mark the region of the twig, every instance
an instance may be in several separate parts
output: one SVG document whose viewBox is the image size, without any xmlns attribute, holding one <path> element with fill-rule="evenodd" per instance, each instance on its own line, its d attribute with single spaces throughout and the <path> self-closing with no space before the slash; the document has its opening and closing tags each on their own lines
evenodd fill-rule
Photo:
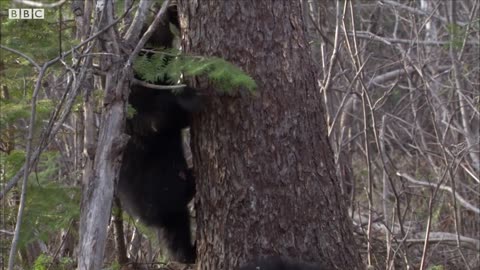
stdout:
<svg viewBox="0 0 480 270">
<path fill-rule="evenodd" d="M 29 170 L 25 170 L 24 172 L 22 184 L 21 194 L 17 217 L 14 234 L 10 251 L 8 265 L 8 270 L 13 270 L 16 257 L 16 251 L 18 243 L 20 236 L 20 230 L 22 223 L 23 217 L 23 213 L 25 206 L 26 200 L 27 184 L 28 180 Z M 28 169 L 30 166 L 32 151 L 32 144 L 36 115 L 36 104 L 39 91 L 40 91 L 42 79 L 47 69 L 52 62 L 47 62 L 42 67 L 38 76 L 34 91 L 32 97 L 32 104 L 30 120 L 28 132 L 27 142 L 26 149 L 26 159 L 25 164 Z"/>
<path fill-rule="evenodd" d="M 478 214 L 480 214 L 480 210 L 479 208 L 474 206 L 456 192 L 455 193 L 455 197 L 458 202 L 467 209 L 468 209 Z M 438 185 L 436 184 L 417 180 L 410 176 L 404 173 L 398 172 L 396 174 L 401 177 L 413 183 L 424 186 L 435 187 Z M 452 188 L 448 186 L 444 185 L 439 185 L 439 189 L 446 191 L 447 191 L 453 194 Z"/>
</svg>

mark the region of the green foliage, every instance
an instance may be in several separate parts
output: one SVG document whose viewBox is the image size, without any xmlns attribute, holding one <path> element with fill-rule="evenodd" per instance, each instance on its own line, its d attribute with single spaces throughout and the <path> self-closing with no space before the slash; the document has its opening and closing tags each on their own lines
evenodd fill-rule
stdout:
<svg viewBox="0 0 480 270">
<path fill-rule="evenodd" d="M 0 130 L 5 130 L 8 124 L 13 124 L 20 119 L 24 119 L 28 120 L 30 118 L 31 110 L 31 105 L 25 101 L 10 101 L 0 100 L 0 106 L 2 107 L 2 111 L 0 115 Z M 38 123 L 48 118 L 50 114 L 54 107 L 52 101 L 47 99 L 42 100 L 38 100 L 36 110 L 36 119 L 37 123 Z"/>
<path fill-rule="evenodd" d="M 35 261 L 32 270 L 66 270 L 73 269 L 74 265 L 74 260 L 71 258 L 65 257 L 57 258 L 55 262 L 54 262 L 52 257 L 44 254 L 41 254 Z"/>
<path fill-rule="evenodd" d="M 8 179 L 14 176 L 15 173 L 21 168 L 25 161 L 25 152 L 22 150 L 14 150 L 9 154 L 7 155 L 3 153 L 0 154 L 0 162 L 3 166 L 3 170 L 5 174 L 5 178 Z"/>
<path fill-rule="evenodd" d="M 19 247 L 23 248 L 30 242 L 36 239 L 40 239 L 47 241 L 49 236 L 53 233 L 70 226 L 71 220 L 79 216 L 79 189 L 65 186 L 52 180 L 58 177 L 58 153 L 54 152 L 44 152 L 41 156 L 34 172 L 30 177 L 27 189 L 26 204 L 23 221 L 21 229 Z M 25 152 L 22 150 L 15 150 L 7 155 L 3 153 L 0 154 L 0 161 L 2 165 L 7 179 L 11 178 L 21 167 L 25 160 Z M 36 261 L 32 269 L 71 269 L 72 264 L 68 262 L 68 258 L 61 259 L 55 263 L 55 268 L 50 267 L 51 262 L 51 258 L 46 256 L 40 256 Z M 6 219 L 4 220 L 6 224 L 13 224 L 15 217 L 14 212 L 16 211 L 15 207 L 9 207 L 4 209 Z M 7 196 L 14 193 L 10 192 Z"/>
<path fill-rule="evenodd" d="M 439 265 L 435 265 L 435 266 L 428 267 L 428 270 L 444 270 L 445 268 L 443 266 Z"/>
<path fill-rule="evenodd" d="M 136 73 L 140 75 L 143 80 L 152 83 L 165 80 L 169 78 L 168 83 L 174 83 L 180 80 L 182 74 L 186 76 L 198 76 L 205 75 L 210 80 L 222 91 L 229 92 L 233 89 L 244 88 L 253 93 L 256 87 L 255 81 L 238 67 L 218 57 L 205 57 L 191 56 L 180 54 L 178 50 L 171 49 L 158 52 L 150 57 L 145 56 L 138 57 L 134 64 L 134 69 Z"/>
<path fill-rule="evenodd" d="M 25 123 L 29 122 L 31 111 L 31 106 L 30 102 L 38 75 L 38 71 L 23 56 L 4 50 L 0 48 L 1 62 L 2 66 L 0 88 L 8 93 L 8 98 L 2 97 L 0 101 L 0 139 L 2 143 L 11 143 L 15 145 L 16 150 L 8 154 L 0 152 L 0 160 L 4 166 L 5 179 L 10 179 L 23 164 L 24 160 L 25 132 Z M 72 37 L 72 31 L 74 22 L 72 14 L 64 6 L 62 14 L 61 42 L 59 42 L 59 34 L 60 26 L 58 12 L 58 8 L 45 8 L 45 20 L 9 20 L 6 15 L 1 17 L 0 37 L 0 44 L 18 51 L 30 57 L 40 65 L 58 55 L 60 51 L 60 43 L 63 51 L 70 49 L 76 41 Z M 48 118 L 53 108 L 53 102 L 47 99 L 40 99 L 37 104 L 36 119 L 36 126 L 40 130 L 42 121 Z M 0 1 L 0 6 L 4 12 L 9 8 L 21 8 L 25 7 L 12 1 Z M 58 65 L 48 71 L 57 73 L 65 68 Z M 43 171 L 39 170 L 37 175 L 43 175 Z M 52 175 L 52 171 L 46 171 L 45 174 Z M 13 208 L 6 211 L 16 211 Z"/>
<path fill-rule="evenodd" d="M 30 177 L 27 189 L 26 203 L 24 215 L 24 219 L 22 224 L 19 245 L 23 247 L 30 242 L 36 239 L 40 239 L 47 241 L 49 236 L 53 233 L 66 228 L 70 225 L 71 220 L 79 217 L 79 203 L 80 199 L 78 188 L 69 187 L 57 182 L 51 180 L 57 178 L 59 154 L 55 152 L 46 152 L 42 154 L 36 167 L 36 172 L 32 173 Z M 20 165 L 24 158 L 23 153 L 14 152 L 8 156 L 6 160 L 15 160 L 16 167 Z M 6 164 L 14 163 L 10 161 Z"/>
<path fill-rule="evenodd" d="M 467 34 L 466 29 L 466 28 L 456 24 L 448 24 L 447 26 L 447 30 L 450 36 L 450 41 L 448 45 L 447 44 L 448 48 L 452 47 L 455 49 L 461 49 L 465 35 Z"/>
<path fill-rule="evenodd" d="M 58 55 L 60 51 L 59 34 L 60 30 L 59 23 L 58 8 L 45 8 L 44 19 L 38 20 L 9 20 L 6 16 L 2 16 L 1 27 L 1 44 L 22 52 L 28 55 L 40 63 L 44 62 Z M 63 7 L 62 18 L 63 20 L 61 33 L 62 33 L 61 45 L 63 51 L 70 49 L 74 43 L 78 43 L 72 37 L 72 31 L 74 22 L 72 13 L 67 11 Z M 2 57 L 4 61 L 11 64 L 16 63 L 18 67 L 31 65 L 24 59 L 14 54 L 2 52 Z M 23 8 L 23 6 L 16 4 L 12 1 L 1 1 L 2 11 L 11 8 Z M 12 65 L 7 65 L 10 69 Z"/>
<path fill-rule="evenodd" d="M 122 269 L 120 264 L 116 261 L 114 261 L 109 267 L 105 268 L 102 269 L 104 270 L 118 270 Z"/>
<path fill-rule="evenodd" d="M 70 225 L 71 220 L 79 216 L 79 190 L 75 188 L 66 187 L 53 182 L 42 184 L 28 184 L 28 193 L 24 217 L 24 221 L 22 225 L 20 237 L 20 246 L 24 246 L 35 239 L 40 239 L 47 241 L 50 234 L 66 228 Z"/>
<path fill-rule="evenodd" d="M 129 103 L 127 106 L 127 119 L 131 119 L 135 116 L 136 112 L 136 111 Z"/>
<path fill-rule="evenodd" d="M 1 16 L 0 43 L 5 46 L 20 52 L 28 56 L 40 65 L 49 60 L 59 55 L 60 51 L 67 51 L 77 42 L 73 37 L 74 22 L 72 14 L 65 5 L 62 9 L 62 23 L 59 22 L 59 8 L 45 8 L 44 20 L 11 20 L 6 16 Z M 15 53 L 0 49 L 1 61 L 1 79 L 0 88 L 8 93 L 8 99 L 2 97 L 0 104 L 1 109 L 0 118 L 0 129 L 2 136 L 8 124 L 15 124 L 19 119 L 28 122 L 30 115 L 30 104 L 29 104 L 38 75 L 38 71 L 23 57 Z M 47 118 L 53 106 L 52 102 L 45 100 L 40 100 L 37 105 L 37 124 Z M 21 8 L 25 7 L 12 1 L 0 1 L 0 6 L 4 12 L 10 8 Z M 64 66 L 59 64 L 49 69 L 49 73 L 58 73 L 64 71 Z M 14 142 L 18 145 L 24 145 L 22 134 L 16 130 L 15 137 L 21 140 Z M 69 63 L 69 57 L 64 60 Z"/>
<path fill-rule="evenodd" d="M 35 261 L 33 267 L 34 270 L 47 270 L 52 262 L 52 257 L 48 256 L 44 254 L 41 254 Z"/>
<path fill-rule="evenodd" d="M 163 80 L 165 77 L 169 77 L 172 79 L 167 83 L 172 83 L 178 80 L 179 76 L 173 73 L 173 71 L 168 69 L 167 66 L 168 60 L 172 58 L 171 56 L 167 56 L 167 54 L 157 53 L 150 57 L 145 55 L 138 57 L 134 64 L 133 68 L 141 77 L 145 81 L 153 83 L 159 80 Z"/>
</svg>

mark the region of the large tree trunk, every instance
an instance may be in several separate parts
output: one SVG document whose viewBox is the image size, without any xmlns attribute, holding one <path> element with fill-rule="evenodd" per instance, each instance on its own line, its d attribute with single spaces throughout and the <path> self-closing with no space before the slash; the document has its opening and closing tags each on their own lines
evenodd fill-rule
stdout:
<svg viewBox="0 0 480 270">
<path fill-rule="evenodd" d="M 258 96 L 237 94 L 219 96 L 205 83 L 200 85 L 207 97 L 204 111 L 194 118 L 192 129 L 192 141 L 198 193 L 196 202 L 197 220 L 197 246 L 198 252 L 197 269 L 232 269 L 239 264 L 256 257 L 276 254 L 311 261 L 320 261 L 331 269 L 360 269 L 361 260 L 355 247 L 351 225 L 335 171 L 332 151 L 327 138 L 326 125 L 320 96 L 316 81 L 316 72 L 309 53 L 301 13 L 300 1 L 202 1 L 201 5 L 195 5 L 187 0 L 183 0 L 180 11 L 182 20 L 183 40 L 187 52 L 202 55 L 219 56 L 238 65 L 254 77 L 258 85 Z"/>
</svg>

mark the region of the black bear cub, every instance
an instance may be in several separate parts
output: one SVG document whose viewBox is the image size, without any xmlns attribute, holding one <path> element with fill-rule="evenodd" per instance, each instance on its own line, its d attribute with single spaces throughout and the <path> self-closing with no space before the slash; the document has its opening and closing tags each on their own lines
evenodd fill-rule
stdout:
<svg viewBox="0 0 480 270">
<path fill-rule="evenodd" d="M 160 240 L 167 248 L 171 259 L 185 263 L 195 263 L 196 253 L 191 237 L 189 212 L 187 205 L 195 193 L 195 180 L 187 165 L 183 151 L 182 130 L 189 126 L 190 113 L 198 108 L 198 97 L 194 89 L 186 87 L 179 93 L 173 93 L 168 90 L 160 90 L 132 84 L 129 102 L 136 112 L 134 116 L 127 120 L 126 132 L 131 136 L 124 152 L 117 190 L 117 195 L 124 210 L 147 225 L 157 228 Z M 170 29 L 170 24 L 179 25 L 175 7 L 170 7 L 165 18 L 158 27 L 156 32 L 149 41 L 150 46 L 171 48 L 174 36 Z M 167 81 L 159 81 L 155 84 L 168 84 Z"/>
</svg>

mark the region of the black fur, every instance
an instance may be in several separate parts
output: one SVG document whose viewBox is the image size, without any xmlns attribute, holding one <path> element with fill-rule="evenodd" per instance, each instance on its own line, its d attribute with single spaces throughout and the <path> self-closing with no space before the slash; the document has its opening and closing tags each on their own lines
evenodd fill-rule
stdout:
<svg viewBox="0 0 480 270">
<path fill-rule="evenodd" d="M 276 256 L 273 257 L 263 258 L 247 264 L 238 269 L 241 270 L 325 270 L 329 268 L 318 265 L 303 263 Z"/>
<path fill-rule="evenodd" d="M 124 152 L 117 191 L 117 195 L 121 202 L 122 206 L 129 214 L 138 218 L 147 225 L 158 228 L 159 237 L 170 253 L 170 258 L 176 261 L 187 263 L 194 263 L 196 256 L 195 248 L 192 244 L 189 213 L 187 205 L 195 193 L 195 181 L 193 175 L 186 162 L 183 149 L 182 130 L 189 126 L 190 113 L 198 107 L 198 97 L 194 89 L 188 87 L 175 94 L 167 90 L 153 89 L 138 85 L 132 85 L 128 103 L 137 111 L 132 118 L 127 120 L 127 132 L 131 137 Z M 170 7 L 167 14 L 167 18 L 161 23 L 149 42 L 152 46 L 171 48 L 174 36 L 170 29 L 169 23 L 173 19 L 173 24 L 178 26 L 178 18 L 176 14 L 176 8 Z M 160 81 L 156 84 L 167 84 L 167 81 Z"/>
<path fill-rule="evenodd" d="M 178 16 L 177 7 L 175 6 L 170 6 L 167 10 L 160 22 L 155 32 L 150 38 L 146 45 L 147 48 L 172 48 L 173 41 L 175 37 L 170 28 L 170 24 L 174 25 L 178 29 L 180 29 L 180 25 Z M 141 33 L 147 32 L 146 31 L 149 26 L 145 26 Z"/>
</svg>

